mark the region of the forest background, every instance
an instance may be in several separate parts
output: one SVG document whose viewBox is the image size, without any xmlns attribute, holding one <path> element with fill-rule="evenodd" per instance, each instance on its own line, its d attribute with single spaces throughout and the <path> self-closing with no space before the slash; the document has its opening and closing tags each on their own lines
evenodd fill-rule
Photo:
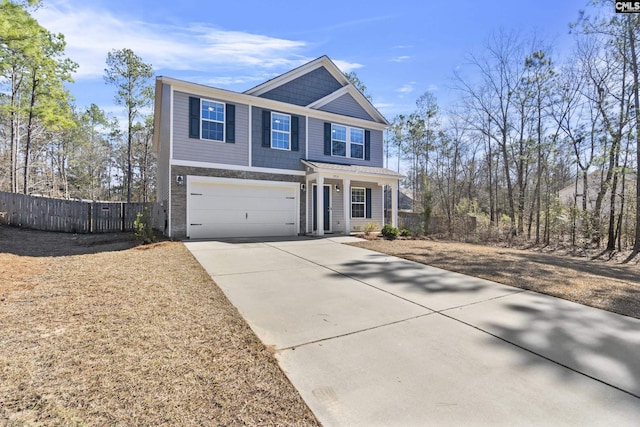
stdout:
<svg viewBox="0 0 640 427">
<path fill-rule="evenodd" d="M 403 190 L 421 221 L 412 231 L 419 234 L 437 233 L 452 238 L 477 241 L 516 240 L 542 245 L 565 244 L 576 246 L 640 250 L 640 186 L 637 172 L 640 155 L 639 78 L 638 64 L 640 13 L 615 13 L 613 1 L 596 1 L 585 11 L 576 11 L 576 21 L 570 24 L 575 43 L 570 53 L 560 58 L 544 36 L 497 30 L 488 37 L 482 49 L 467 54 L 465 71 L 452 73 L 455 101 L 444 111 L 433 92 L 426 92 L 417 99 L 415 109 L 389 119 L 392 124 L 384 137 L 388 167 L 406 172 Z M 64 35 L 50 32 L 31 15 L 41 5 L 39 1 L 3 1 L 0 5 L 0 190 L 53 197 L 96 200 L 154 201 L 156 162 L 152 148 L 153 120 L 151 115 L 153 68 L 129 48 L 105 52 L 105 83 L 114 89 L 114 102 L 122 108 L 124 119 L 117 120 L 96 105 L 76 106 L 69 91 L 77 64 L 65 55 Z M 368 97 L 376 99 L 353 71 L 346 75 Z M 475 228 L 468 227 L 470 217 L 475 218 Z M 438 218 L 436 230 L 432 218 Z"/>
</svg>

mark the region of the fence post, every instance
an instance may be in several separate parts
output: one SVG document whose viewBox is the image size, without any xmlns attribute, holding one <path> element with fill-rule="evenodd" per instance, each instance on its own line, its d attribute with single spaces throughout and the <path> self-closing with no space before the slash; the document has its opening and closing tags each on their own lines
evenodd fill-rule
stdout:
<svg viewBox="0 0 640 427">
<path fill-rule="evenodd" d="M 88 211 L 87 209 L 88 215 L 88 222 L 87 231 L 88 233 L 92 233 L 94 232 L 93 221 L 93 216 L 92 205 L 94 205 L 90 202 L 87 203 Z"/>
<path fill-rule="evenodd" d="M 121 203 L 121 230 L 123 233 L 126 229 L 126 211 L 125 213 L 126 206 L 125 208 L 126 204 L 125 203 Z"/>
</svg>

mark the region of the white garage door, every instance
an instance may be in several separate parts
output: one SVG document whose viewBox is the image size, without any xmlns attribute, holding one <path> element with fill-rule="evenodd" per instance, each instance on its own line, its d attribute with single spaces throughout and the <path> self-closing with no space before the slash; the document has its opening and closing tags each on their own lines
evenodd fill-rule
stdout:
<svg viewBox="0 0 640 427">
<path fill-rule="evenodd" d="M 187 218 L 187 233 L 190 238 L 260 237 L 269 236 L 293 236 L 298 234 L 297 217 L 299 184 L 261 181 L 237 182 L 239 180 L 219 181 L 190 181 L 188 185 Z"/>
</svg>

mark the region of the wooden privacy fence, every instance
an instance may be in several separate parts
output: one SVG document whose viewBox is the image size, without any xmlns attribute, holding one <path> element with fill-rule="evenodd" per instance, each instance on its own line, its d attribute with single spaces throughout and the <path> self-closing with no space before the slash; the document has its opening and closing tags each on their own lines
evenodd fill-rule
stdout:
<svg viewBox="0 0 640 427">
<path fill-rule="evenodd" d="M 155 203 L 90 202 L 32 196 L 14 193 L 0 192 L 0 223 L 20 227 L 46 231 L 53 231 L 79 233 L 102 233 L 128 231 L 133 231 L 134 222 L 139 212 L 144 212 L 145 206 L 149 208 L 150 221 L 155 225 L 160 211 Z"/>
</svg>

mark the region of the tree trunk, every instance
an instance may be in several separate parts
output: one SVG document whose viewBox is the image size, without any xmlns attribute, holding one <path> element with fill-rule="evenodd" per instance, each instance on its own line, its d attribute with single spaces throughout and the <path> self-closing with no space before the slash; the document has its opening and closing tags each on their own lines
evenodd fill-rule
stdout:
<svg viewBox="0 0 640 427">
<path fill-rule="evenodd" d="M 635 36 L 634 30 L 637 26 L 638 16 L 632 17 L 627 15 L 628 23 L 628 33 L 630 41 L 631 67 L 634 85 L 633 86 L 634 110 L 636 135 L 636 159 L 637 165 L 640 165 L 640 86 L 638 57 L 636 49 Z M 640 170 L 637 170 L 636 179 L 636 207 L 635 230 L 635 239 L 633 248 L 634 252 L 640 251 Z M 631 22 L 632 18 L 635 22 L 635 25 Z"/>
<path fill-rule="evenodd" d="M 535 191 L 534 197 L 536 202 L 536 234 L 535 243 L 539 245 L 540 239 L 540 230 L 541 208 L 541 197 L 540 193 L 542 176 L 545 162 L 543 162 L 544 158 L 542 147 L 543 142 L 542 127 L 542 103 L 539 95 L 538 100 L 538 120 L 537 125 L 538 147 L 538 154 L 537 175 Z"/>
<path fill-rule="evenodd" d="M 493 172 L 492 167 L 493 159 L 493 155 L 491 147 L 491 140 L 489 135 L 488 140 L 488 152 L 487 156 L 488 178 L 489 201 L 490 209 L 490 226 L 497 226 L 495 203 L 493 187 Z"/>
<path fill-rule="evenodd" d="M 32 83 L 30 104 L 25 147 L 24 172 L 23 194 L 28 194 L 29 174 L 29 165 L 31 142 L 33 121 L 36 93 L 38 82 L 36 68 L 32 72 Z"/>
<path fill-rule="evenodd" d="M 513 194 L 513 188 L 510 175 L 508 154 L 507 149 L 507 120 L 505 116 L 502 131 L 502 140 L 501 147 L 503 158 L 504 167 L 505 173 L 505 177 L 507 186 L 507 190 L 509 213 L 510 220 L 511 226 L 510 235 L 513 235 L 516 231 L 515 214 L 515 210 Z"/>
<path fill-rule="evenodd" d="M 627 160 L 625 157 L 625 166 L 623 169 L 623 173 L 621 179 L 621 186 L 620 209 L 618 218 L 616 234 L 617 238 L 617 242 L 618 250 L 622 251 L 621 237 L 622 235 L 622 225 L 624 218 L 626 182 L 626 171 L 625 173 Z"/>
<path fill-rule="evenodd" d="M 127 146 L 127 203 L 131 203 L 131 191 L 132 169 L 132 134 L 133 122 L 132 109 L 129 109 L 128 116 L 128 123 Z"/>
<path fill-rule="evenodd" d="M 608 234 L 608 238 L 606 250 L 611 251 L 615 250 L 616 237 L 615 218 L 616 218 L 615 211 L 616 210 L 615 203 L 616 193 L 617 191 L 618 175 L 616 172 L 613 177 L 610 196 L 610 208 L 609 217 Z"/>
<path fill-rule="evenodd" d="M 18 110 L 19 104 L 19 88 L 21 84 L 21 79 L 18 79 L 16 67 L 12 68 L 11 83 L 12 88 L 11 95 L 11 102 L 10 119 L 11 123 L 10 136 L 10 178 L 11 192 L 16 193 L 18 192 L 18 182 L 17 178 L 18 166 L 19 134 L 19 114 Z"/>
</svg>

